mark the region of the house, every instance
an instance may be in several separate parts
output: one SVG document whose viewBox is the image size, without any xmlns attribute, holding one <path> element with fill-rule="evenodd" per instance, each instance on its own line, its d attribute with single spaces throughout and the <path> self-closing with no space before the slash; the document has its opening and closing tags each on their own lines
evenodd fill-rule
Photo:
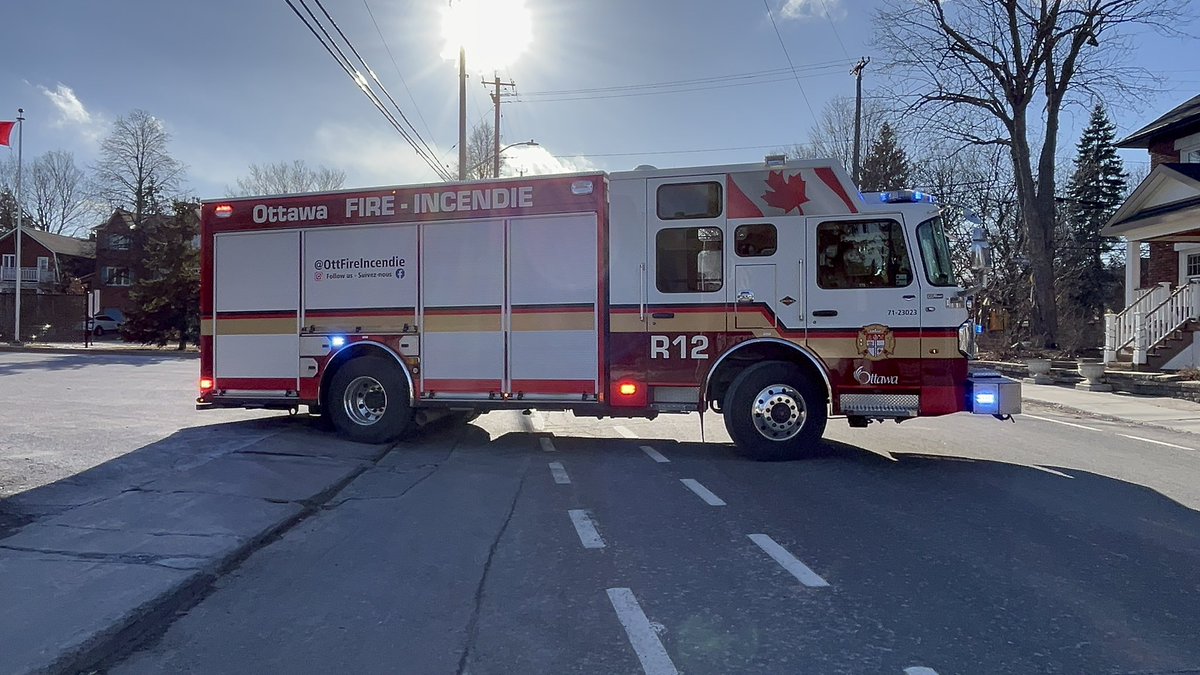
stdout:
<svg viewBox="0 0 1200 675">
<path fill-rule="evenodd" d="M 94 228 L 96 246 L 93 289 L 100 290 L 100 307 L 107 312 L 115 311 L 127 316 L 132 305 L 129 294 L 134 282 L 143 268 L 144 233 L 136 226 L 134 214 L 123 209 L 115 209 L 107 220 Z M 147 220 L 161 218 L 161 216 L 149 216 Z"/>
<path fill-rule="evenodd" d="M 93 273 L 96 254 L 95 243 L 88 240 L 65 236 L 23 227 L 21 239 L 21 260 L 18 266 L 16 258 L 16 230 L 11 230 L 0 237 L 0 293 L 14 293 L 18 274 L 21 280 L 22 290 L 30 289 L 38 293 L 61 293 L 73 279 L 86 279 Z"/>
<path fill-rule="evenodd" d="M 1106 236 L 1126 239 L 1125 310 L 1106 317 L 1105 361 L 1131 361 L 1135 368 L 1172 370 L 1200 367 L 1200 346 L 1196 338 L 1200 315 L 1200 95 L 1188 100 L 1118 143 L 1118 147 L 1147 149 L 1152 169 L 1101 231 Z M 1142 244 L 1148 244 L 1150 254 L 1143 272 Z"/>
</svg>

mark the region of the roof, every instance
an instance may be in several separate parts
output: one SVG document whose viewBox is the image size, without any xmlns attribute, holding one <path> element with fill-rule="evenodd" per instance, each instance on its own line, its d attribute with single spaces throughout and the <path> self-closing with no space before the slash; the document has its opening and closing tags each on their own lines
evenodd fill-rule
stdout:
<svg viewBox="0 0 1200 675">
<path fill-rule="evenodd" d="M 22 228 L 22 232 L 30 238 L 36 241 L 51 252 L 59 255 L 95 259 L 95 245 L 94 241 L 50 233 L 45 231 L 31 228 Z M 1 240 L 11 235 L 16 230 L 12 230 L 0 237 Z"/>
<path fill-rule="evenodd" d="M 1165 241 L 1195 240 L 1200 221 L 1197 217 L 1200 206 L 1200 163 L 1165 163 L 1156 166 L 1108 221 L 1101 232 L 1101 236 L 1123 236 L 1130 240 L 1142 241 L 1155 239 Z"/>
<path fill-rule="evenodd" d="M 1200 94 L 1173 109 L 1116 144 L 1119 148 L 1147 148 L 1154 137 L 1182 130 L 1186 127 L 1193 126 L 1200 126 Z"/>
</svg>

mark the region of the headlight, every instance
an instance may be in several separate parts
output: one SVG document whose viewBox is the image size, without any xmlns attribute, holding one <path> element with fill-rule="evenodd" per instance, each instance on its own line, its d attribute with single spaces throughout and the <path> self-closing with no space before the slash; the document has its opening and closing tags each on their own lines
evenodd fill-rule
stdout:
<svg viewBox="0 0 1200 675">
<path fill-rule="evenodd" d="M 961 353 L 969 359 L 975 359 L 977 356 L 975 338 L 975 327 L 973 321 L 967 321 L 960 325 L 958 329 L 958 348 Z"/>
</svg>

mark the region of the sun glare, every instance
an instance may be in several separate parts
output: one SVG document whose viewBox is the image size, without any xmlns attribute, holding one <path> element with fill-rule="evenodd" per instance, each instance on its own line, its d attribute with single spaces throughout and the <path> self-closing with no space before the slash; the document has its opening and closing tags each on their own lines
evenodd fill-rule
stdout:
<svg viewBox="0 0 1200 675">
<path fill-rule="evenodd" d="M 457 60 L 460 46 L 465 47 L 467 68 L 475 72 L 489 72 L 507 67 L 528 47 L 532 38 L 531 18 L 523 0 L 455 0 L 443 12 L 443 34 L 445 41 L 442 57 L 452 60 Z"/>
</svg>

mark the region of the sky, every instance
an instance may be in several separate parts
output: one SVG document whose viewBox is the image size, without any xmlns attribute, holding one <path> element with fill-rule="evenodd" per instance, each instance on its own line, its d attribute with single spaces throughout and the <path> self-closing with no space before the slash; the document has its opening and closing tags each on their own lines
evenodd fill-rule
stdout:
<svg viewBox="0 0 1200 675">
<path fill-rule="evenodd" d="M 187 193 L 202 198 L 221 198 L 250 165 L 298 159 L 346 171 L 346 187 L 434 182 L 438 178 L 361 93 L 283 0 L 41 0 L 34 2 L 3 1 L 6 32 L 0 48 L 0 120 L 14 119 L 17 107 L 25 108 L 24 148 L 26 160 L 50 149 L 68 150 L 85 167 L 96 161 L 98 146 L 114 119 L 140 107 L 158 117 L 172 136 L 170 153 L 187 165 Z M 829 99 L 854 95 L 850 66 L 862 55 L 882 61 L 871 40 L 877 0 L 519 0 L 528 12 L 528 22 L 506 27 L 507 16 L 490 17 L 492 46 L 510 46 L 527 32 L 529 46 L 496 74 L 516 83 L 517 96 L 504 98 L 501 142 L 538 141 L 538 147 L 514 147 L 504 154 L 513 166 L 536 171 L 715 165 L 759 161 L 772 151 L 806 141 L 815 116 Z M 458 66 L 446 57 L 442 23 L 446 0 L 323 0 L 323 4 L 446 167 L 457 166 Z M 1134 62 L 1166 78 L 1161 92 L 1110 111 L 1123 136 L 1200 92 L 1200 64 L 1182 55 L 1196 53 L 1197 39 L 1162 38 L 1147 31 L 1134 34 Z M 492 119 L 492 107 L 479 73 L 469 53 L 468 125 Z M 1088 114 L 1084 109 L 1069 112 L 1060 142 L 1068 155 Z M 873 62 L 863 80 L 868 95 L 880 81 Z M 608 87 L 604 95 L 547 93 Z M 1144 152 L 1124 152 L 1127 163 L 1146 162 Z M 678 83 L 730 76 L 704 85 Z M 800 84 L 785 71 L 791 59 Z"/>
</svg>

